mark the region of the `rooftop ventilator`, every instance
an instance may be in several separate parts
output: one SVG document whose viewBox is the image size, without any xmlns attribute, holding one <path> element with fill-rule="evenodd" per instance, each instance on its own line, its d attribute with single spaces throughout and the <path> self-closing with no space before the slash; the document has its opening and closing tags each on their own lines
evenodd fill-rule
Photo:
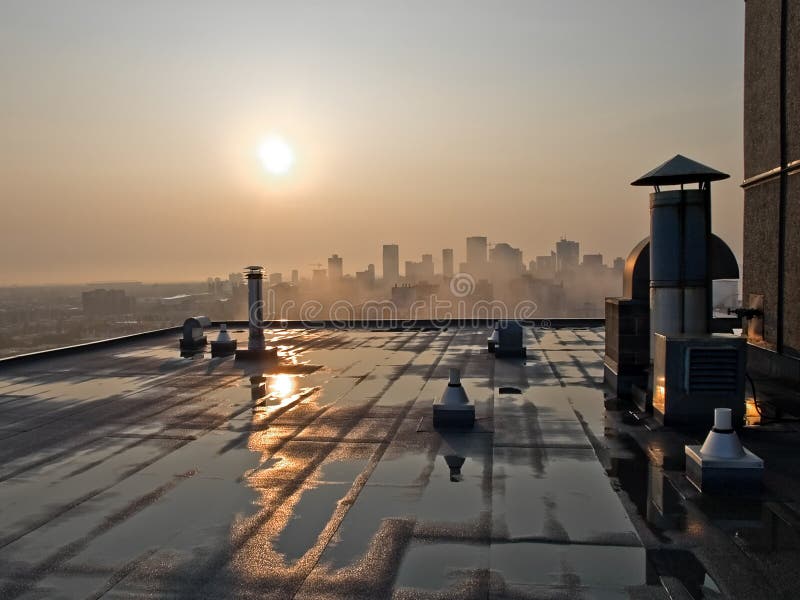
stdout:
<svg viewBox="0 0 800 600">
<path fill-rule="evenodd" d="M 764 467 L 763 460 L 743 447 L 733 427 L 732 412 L 730 408 L 717 408 L 714 412 L 714 425 L 702 445 L 685 445 L 685 456 L 686 476 L 700 491 L 711 491 L 732 493 L 758 490 L 761 485 Z"/>
<path fill-rule="evenodd" d="M 229 356 L 235 353 L 237 342 L 235 339 L 231 338 L 227 330 L 227 324 L 223 323 L 220 327 L 217 339 L 211 342 L 211 351 L 212 357 L 218 357 Z"/>
<path fill-rule="evenodd" d="M 711 426 L 714 408 L 731 408 L 735 425 L 743 422 L 744 406 L 745 344 L 741 337 L 730 334 L 711 334 L 712 310 L 710 257 L 713 238 L 711 231 L 710 182 L 727 179 L 728 175 L 680 155 L 676 156 L 631 183 L 635 186 L 654 186 L 654 192 L 650 194 L 650 290 L 649 307 L 652 410 L 655 416 L 662 424 L 701 427 Z M 665 191 L 662 186 L 680 186 Z"/>
<path fill-rule="evenodd" d="M 190 352 L 199 350 L 207 344 L 207 338 L 205 334 L 205 329 L 211 325 L 211 321 L 209 317 L 205 316 L 196 316 L 185 319 L 182 329 L 183 336 L 180 340 L 179 345 L 181 351 Z"/>
<path fill-rule="evenodd" d="M 475 405 L 469 399 L 461 383 L 460 376 L 460 370 L 452 367 L 449 371 L 449 379 L 448 384 L 440 400 L 433 404 L 433 425 L 437 428 L 457 427 L 464 428 L 470 428 L 474 426 L 475 418 Z"/>
<path fill-rule="evenodd" d="M 237 359 L 264 360 L 277 360 L 277 349 L 265 346 L 263 311 L 264 306 L 263 295 L 263 267 L 255 265 L 245 267 L 245 277 L 248 282 L 248 313 L 249 317 L 248 344 L 247 349 L 236 349 L 235 354 Z"/>
</svg>

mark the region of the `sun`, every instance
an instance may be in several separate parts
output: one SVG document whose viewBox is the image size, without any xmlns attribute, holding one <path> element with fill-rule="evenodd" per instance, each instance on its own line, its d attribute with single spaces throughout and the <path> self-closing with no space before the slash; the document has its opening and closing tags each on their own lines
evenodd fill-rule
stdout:
<svg viewBox="0 0 800 600">
<path fill-rule="evenodd" d="M 282 137 L 272 134 L 265 138 L 260 144 L 258 148 L 258 156 L 265 171 L 272 175 L 279 176 L 287 174 L 292 168 L 295 162 L 295 155 L 292 148 Z"/>
</svg>

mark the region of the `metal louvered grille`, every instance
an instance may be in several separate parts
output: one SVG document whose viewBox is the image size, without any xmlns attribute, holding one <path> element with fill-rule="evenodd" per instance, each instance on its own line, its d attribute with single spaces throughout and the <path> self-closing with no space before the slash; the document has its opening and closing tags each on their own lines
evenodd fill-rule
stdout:
<svg viewBox="0 0 800 600">
<path fill-rule="evenodd" d="M 736 349 L 731 347 L 692 347 L 687 350 L 686 391 L 692 393 L 705 392 L 720 393 L 729 392 L 736 393 L 738 386 L 738 353 Z"/>
</svg>

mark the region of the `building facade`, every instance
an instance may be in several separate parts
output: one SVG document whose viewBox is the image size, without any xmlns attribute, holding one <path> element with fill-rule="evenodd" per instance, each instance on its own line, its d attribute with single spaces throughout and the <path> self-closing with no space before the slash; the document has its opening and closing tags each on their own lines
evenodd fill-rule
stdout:
<svg viewBox="0 0 800 600">
<path fill-rule="evenodd" d="M 343 278 L 343 259 L 336 254 L 335 254 L 328 258 L 328 274 L 329 280 L 333 281 L 337 281 Z"/>
<path fill-rule="evenodd" d="M 751 369 L 800 381 L 800 0 L 746 0 L 744 114 L 744 236 L 742 305 L 762 313 L 748 321 L 749 355 Z"/>
<path fill-rule="evenodd" d="M 400 275 L 399 246 L 396 244 L 383 245 L 382 267 L 383 265 L 383 281 L 387 284 L 393 284 L 399 281 Z"/>
<path fill-rule="evenodd" d="M 442 249 L 442 273 L 445 278 L 451 278 L 454 274 L 454 258 L 453 249 Z"/>
</svg>

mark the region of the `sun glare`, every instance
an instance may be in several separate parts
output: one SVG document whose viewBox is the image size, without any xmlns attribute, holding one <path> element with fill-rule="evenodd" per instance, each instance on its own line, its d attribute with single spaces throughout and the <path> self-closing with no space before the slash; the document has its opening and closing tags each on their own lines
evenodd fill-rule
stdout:
<svg viewBox="0 0 800 600">
<path fill-rule="evenodd" d="M 290 145 L 282 138 L 276 135 L 270 135 L 261 142 L 258 149 L 258 155 L 263 167 L 269 174 L 278 176 L 287 174 L 291 169 L 295 162 L 295 157 L 294 152 Z"/>
<path fill-rule="evenodd" d="M 294 379 L 290 376 L 286 374 L 281 374 L 274 376 L 270 386 L 271 391 L 275 393 L 275 395 L 281 398 L 285 398 L 292 394 L 294 390 Z"/>
</svg>

